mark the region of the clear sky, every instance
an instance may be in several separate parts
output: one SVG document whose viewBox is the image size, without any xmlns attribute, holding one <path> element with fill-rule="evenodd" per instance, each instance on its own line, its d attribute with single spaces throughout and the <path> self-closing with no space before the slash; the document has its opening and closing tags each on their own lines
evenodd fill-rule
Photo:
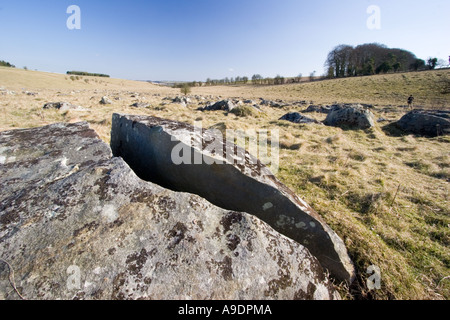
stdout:
<svg viewBox="0 0 450 320">
<path fill-rule="evenodd" d="M 108 74 L 116 78 L 143 80 L 158 80 L 203 81 L 207 78 L 218 79 L 227 77 L 248 76 L 258 73 L 265 77 L 307 75 L 313 71 L 324 74 L 324 62 L 329 51 L 338 44 L 356 45 L 365 43 L 376 42 L 392 47 L 409 50 L 423 60 L 433 56 L 448 61 L 450 53 L 450 0 L 319 0 L 312 1 L 290 0 L 131 0 L 123 1 L 69 0 L 0 0 L 0 58 L 21 67 L 26 66 L 30 69 L 63 73 L 69 70 L 75 70 Z M 69 5 L 77 5 L 81 11 L 81 29 L 68 30 L 66 22 L 71 15 L 66 12 Z M 369 29 L 366 22 L 373 15 L 366 10 L 374 4 L 380 9 L 379 29 Z"/>
</svg>

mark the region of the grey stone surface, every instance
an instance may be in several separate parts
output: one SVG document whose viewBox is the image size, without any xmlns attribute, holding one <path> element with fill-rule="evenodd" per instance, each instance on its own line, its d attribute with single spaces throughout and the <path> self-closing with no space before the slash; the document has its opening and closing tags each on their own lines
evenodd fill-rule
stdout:
<svg viewBox="0 0 450 320">
<path fill-rule="evenodd" d="M 446 135 L 450 134 L 450 111 L 434 110 L 413 110 L 405 115 L 398 121 L 394 124 L 401 129 L 406 132 L 428 136 L 435 137 L 435 136 Z"/>
<path fill-rule="evenodd" d="M 112 157 L 110 146 L 102 142 L 87 123 L 57 124 L 39 128 L 0 132 L 0 295 L 0 299 L 19 299 L 19 294 L 26 299 L 287 299 L 338 299 L 339 296 L 315 257 L 303 246 L 280 234 L 264 222 L 249 214 L 219 208 L 196 195 L 171 191 L 155 184 L 141 180 L 120 157 Z M 11 273 L 8 263 L 14 271 L 13 280 L 16 292 L 10 281 Z"/>
<path fill-rule="evenodd" d="M 180 104 L 185 107 L 189 104 L 191 103 L 191 99 L 189 97 L 183 96 L 176 96 L 172 101 L 173 103 L 177 103 Z"/>
<path fill-rule="evenodd" d="M 304 113 L 314 112 L 327 114 L 331 111 L 331 107 L 330 106 L 314 105 L 307 106 L 309 107 L 302 112 L 306 112 Z"/>
<path fill-rule="evenodd" d="M 352 105 L 333 105 L 324 122 L 325 125 L 332 126 L 345 127 L 353 129 L 366 129 L 374 126 L 374 115 L 368 110 L 361 105 L 356 104 Z"/>
<path fill-rule="evenodd" d="M 297 112 L 290 112 L 292 113 L 288 113 L 282 116 L 279 120 L 284 120 L 289 121 L 295 123 L 312 123 L 321 124 L 321 122 L 317 120 L 310 118 L 304 116 Z"/>
<path fill-rule="evenodd" d="M 199 130 L 187 124 L 153 117 L 113 114 L 111 141 L 111 147 L 115 156 L 123 157 L 141 178 L 175 190 L 197 194 L 218 206 L 230 210 L 247 212 L 256 216 L 271 225 L 274 229 L 305 246 L 335 278 L 351 282 L 355 276 L 354 266 L 347 253 L 344 243 L 313 209 L 285 186 L 260 162 L 243 149 L 225 141 L 218 132 Z M 182 155 L 188 160 L 174 162 L 173 154 Z M 196 145 L 192 145 L 193 140 Z"/>
<path fill-rule="evenodd" d="M 103 96 L 100 101 L 99 103 L 104 105 L 111 104 L 112 104 L 112 101 L 108 98 L 110 97 L 104 96 Z"/>
<path fill-rule="evenodd" d="M 269 100 L 261 99 L 260 104 L 264 106 L 267 106 L 275 108 L 281 108 L 287 106 L 288 104 L 283 102 L 282 100 L 273 101 Z"/>
<path fill-rule="evenodd" d="M 210 104 L 200 110 L 207 111 L 218 111 L 216 110 L 230 111 L 235 108 L 235 106 L 231 100 L 222 100 L 212 104 Z"/>
</svg>

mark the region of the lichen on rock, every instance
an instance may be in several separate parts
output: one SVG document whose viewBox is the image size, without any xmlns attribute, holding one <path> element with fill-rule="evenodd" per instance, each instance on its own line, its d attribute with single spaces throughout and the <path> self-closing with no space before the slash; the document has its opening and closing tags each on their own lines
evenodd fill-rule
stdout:
<svg viewBox="0 0 450 320">
<path fill-rule="evenodd" d="M 263 221 L 247 213 L 227 210 L 216 206 L 196 195 L 173 191 L 139 178 L 122 158 L 112 156 L 109 146 L 102 142 L 87 123 L 56 124 L 39 128 L 0 132 L 0 154 L 7 159 L 0 166 L 0 257 L 12 266 L 17 292 L 11 287 L 9 270 L 5 263 L 0 262 L 0 298 L 5 299 L 19 299 L 18 291 L 24 299 L 253 299 L 338 299 L 339 295 L 316 258 L 302 245 L 280 234 Z"/>
</svg>

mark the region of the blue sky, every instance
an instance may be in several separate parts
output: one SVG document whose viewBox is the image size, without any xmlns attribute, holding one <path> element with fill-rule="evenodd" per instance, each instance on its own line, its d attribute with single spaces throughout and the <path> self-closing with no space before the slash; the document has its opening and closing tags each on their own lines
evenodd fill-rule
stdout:
<svg viewBox="0 0 450 320">
<path fill-rule="evenodd" d="M 63 73 L 69 70 L 77 70 L 109 74 L 114 78 L 157 80 L 203 81 L 209 78 L 219 79 L 227 77 L 248 76 L 258 73 L 265 77 L 284 76 L 295 76 L 300 73 L 307 77 L 311 71 L 324 74 L 324 62 L 329 51 L 338 44 L 355 45 L 372 42 L 376 42 L 411 51 L 420 58 L 436 57 L 447 61 L 450 54 L 450 0 L 341 0 L 337 1 L 265 0 L 149 0 L 145 1 L 47 0 L 34 1 L 16 0 L 0 1 L 0 60 L 6 60 L 20 67 L 26 66 L 30 69 Z M 66 12 L 69 5 L 77 5 L 81 10 L 81 30 L 69 30 L 65 24 L 69 16 Z M 367 8 L 373 4 L 380 8 L 380 29 L 370 30 L 367 26 L 368 15 Z"/>
</svg>

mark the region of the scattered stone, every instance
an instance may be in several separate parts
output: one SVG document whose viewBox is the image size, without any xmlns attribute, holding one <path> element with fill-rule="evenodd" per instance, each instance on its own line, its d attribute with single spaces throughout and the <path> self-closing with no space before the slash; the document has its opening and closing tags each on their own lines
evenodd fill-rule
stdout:
<svg viewBox="0 0 450 320">
<path fill-rule="evenodd" d="M 149 103 L 139 102 L 135 102 L 137 103 L 133 103 L 131 106 L 131 107 L 140 108 L 147 108 L 151 105 Z"/>
<path fill-rule="evenodd" d="M 27 95 L 30 96 L 35 96 L 39 94 L 40 93 L 36 92 L 23 91 L 22 93 Z"/>
<path fill-rule="evenodd" d="M 314 123 L 321 124 L 321 122 L 317 120 L 310 118 L 304 116 L 297 112 L 290 112 L 292 113 L 288 113 L 281 117 L 279 120 L 284 120 L 289 121 L 295 123 Z"/>
<path fill-rule="evenodd" d="M 2 88 L 1 90 L 0 88 L 0 93 L 3 95 L 14 95 L 16 94 L 15 91 L 7 90 L 9 89 Z"/>
<path fill-rule="evenodd" d="M 113 299 L 194 300 L 339 299 L 339 294 L 315 257 L 302 245 L 282 235 L 261 220 L 246 213 L 222 209 L 193 194 L 175 192 L 138 178 L 122 158 L 113 158 L 109 148 L 85 122 L 73 124 L 55 124 L 46 127 L 0 132 L 0 158 L 6 160 L 0 166 L 0 274 L 0 297 L 10 300 L 19 298 L 18 292 L 26 300 L 109 300 Z M 14 269 L 15 291 L 10 282 L 11 272 L 5 261 Z M 152 136 L 140 136 L 142 147 L 148 147 L 144 142 Z M 140 138 L 133 134 L 131 143 Z M 136 130 L 141 132 L 140 124 L 136 124 Z"/>
<path fill-rule="evenodd" d="M 179 96 L 175 97 L 172 101 L 173 103 L 177 103 L 181 104 L 185 106 L 191 103 L 191 99 L 188 97 Z"/>
<path fill-rule="evenodd" d="M 235 106 L 231 100 L 221 100 L 221 101 L 211 104 L 208 105 L 203 108 L 199 108 L 199 110 L 206 111 L 215 111 L 220 110 L 225 111 L 229 111 L 229 112 L 235 108 Z"/>
<path fill-rule="evenodd" d="M 104 105 L 111 104 L 112 104 L 111 100 L 106 96 L 103 96 L 99 103 Z"/>
<path fill-rule="evenodd" d="M 223 139 L 222 134 L 197 128 L 184 123 L 152 117 L 113 114 L 111 144 L 114 156 L 121 156 L 142 179 L 154 182 L 173 190 L 197 194 L 214 204 L 225 209 L 250 213 L 263 220 L 279 232 L 305 246 L 335 278 L 351 282 L 355 276 L 355 270 L 343 242 L 313 209 L 279 181 L 266 166 L 243 149 Z"/>
<path fill-rule="evenodd" d="M 300 100 L 302 101 L 297 101 L 293 102 L 293 105 L 305 105 L 309 103 L 305 100 Z"/>
<path fill-rule="evenodd" d="M 324 124 L 329 126 L 346 127 L 357 129 L 366 129 L 374 126 L 374 116 L 371 112 L 367 110 L 362 106 L 358 104 L 352 105 L 342 104 L 344 105 L 333 105 L 325 120 L 324 119 Z"/>
<path fill-rule="evenodd" d="M 287 104 L 282 102 L 282 100 L 273 101 L 269 100 L 266 100 L 261 98 L 261 100 L 260 104 L 264 106 L 267 106 L 277 108 L 281 108 L 289 105 Z"/>
<path fill-rule="evenodd" d="M 427 136 L 433 137 L 450 134 L 450 111 L 438 110 L 413 110 L 406 114 L 398 121 L 394 124 L 402 130 L 406 132 Z"/>
<path fill-rule="evenodd" d="M 80 106 L 75 105 L 65 102 L 49 102 L 51 103 L 46 103 L 43 107 L 43 109 L 56 109 L 62 111 L 73 110 L 84 111 L 88 110 Z"/>
</svg>

